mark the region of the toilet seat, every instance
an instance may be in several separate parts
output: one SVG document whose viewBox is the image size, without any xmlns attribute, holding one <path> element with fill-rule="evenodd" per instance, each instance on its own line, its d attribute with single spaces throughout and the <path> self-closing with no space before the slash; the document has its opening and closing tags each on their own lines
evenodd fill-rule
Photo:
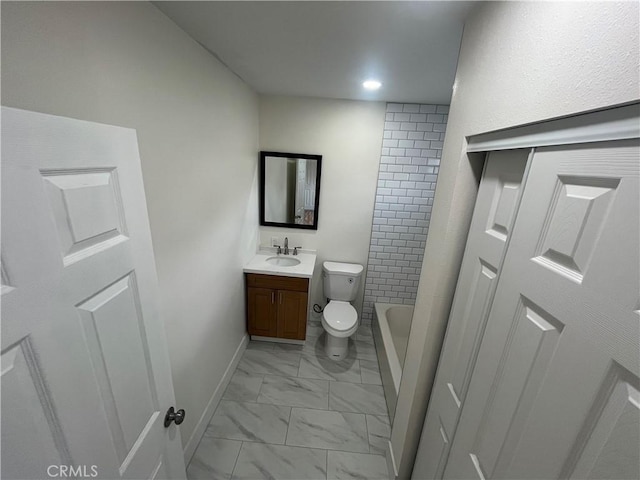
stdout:
<svg viewBox="0 0 640 480">
<path fill-rule="evenodd" d="M 323 326 L 328 333 L 337 337 L 347 337 L 352 335 L 357 329 L 357 310 L 348 302 L 331 300 L 324 309 L 322 317 L 322 322 Z"/>
</svg>

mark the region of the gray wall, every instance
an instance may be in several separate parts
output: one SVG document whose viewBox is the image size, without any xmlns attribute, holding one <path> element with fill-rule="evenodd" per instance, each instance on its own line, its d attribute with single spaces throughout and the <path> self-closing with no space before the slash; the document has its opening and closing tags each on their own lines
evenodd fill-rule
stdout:
<svg viewBox="0 0 640 480">
<path fill-rule="evenodd" d="M 183 442 L 200 441 L 195 429 L 245 333 L 242 265 L 255 253 L 258 232 L 257 203 L 258 96 L 149 2 L 11 2 L 2 4 L 2 103 L 8 106 L 79 119 L 134 128 L 137 133 L 161 297 L 161 309 L 168 340 L 177 405 L 189 412 L 180 428 Z"/>
<path fill-rule="evenodd" d="M 327 302 L 322 290 L 321 264 L 324 260 L 355 263 L 366 266 L 382 138 L 385 110 L 385 103 L 377 102 L 264 95 L 260 97 L 260 149 L 265 150 L 322 155 L 321 180 L 318 231 L 260 226 L 261 245 L 269 245 L 271 237 L 277 237 L 281 243 L 285 236 L 289 238 L 289 245 L 318 250 L 317 264 L 312 281 L 310 308 L 315 302 L 323 305 Z M 361 283 L 359 294 L 354 303 L 357 310 L 361 311 L 365 283 Z"/>
<path fill-rule="evenodd" d="M 478 186 L 478 162 L 472 162 L 466 152 L 466 138 L 472 135 L 574 114 L 639 100 L 638 83 L 640 15 L 638 2 L 481 2 L 465 24 L 433 210 L 405 363 L 391 439 L 394 457 L 402 479 L 409 476 L 416 452 L 464 249 Z"/>
<path fill-rule="evenodd" d="M 362 318 L 363 324 L 371 324 L 374 303 L 393 303 L 413 305 L 415 301 L 429 226 L 449 108 L 445 105 L 428 105 L 388 103 L 386 107 L 384 130 L 372 229 L 369 251 Z"/>
</svg>

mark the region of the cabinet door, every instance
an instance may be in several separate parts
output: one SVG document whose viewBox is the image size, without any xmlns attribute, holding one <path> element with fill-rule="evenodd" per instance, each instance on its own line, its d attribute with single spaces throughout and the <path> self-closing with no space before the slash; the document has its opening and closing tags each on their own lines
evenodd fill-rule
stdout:
<svg viewBox="0 0 640 480">
<path fill-rule="evenodd" d="M 277 311 L 275 303 L 277 292 L 272 289 L 248 287 L 247 308 L 247 328 L 250 335 L 266 336 L 273 337 L 277 336 Z"/>
<path fill-rule="evenodd" d="M 304 340 L 306 331 L 307 305 L 307 292 L 281 290 L 277 292 L 278 296 L 278 309 L 277 336 L 281 338 Z"/>
</svg>

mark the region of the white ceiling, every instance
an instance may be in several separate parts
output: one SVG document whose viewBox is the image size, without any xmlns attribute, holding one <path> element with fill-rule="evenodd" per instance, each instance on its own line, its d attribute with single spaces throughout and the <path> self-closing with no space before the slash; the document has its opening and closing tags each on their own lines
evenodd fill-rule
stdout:
<svg viewBox="0 0 640 480">
<path fill-rule="evenodd" d="M 339 2 L 312 1 L 277 2 L 162 1 L 153 3 L 259 93 L 350 99 L 449 104 L 464 21 L 474 2 L 437 1 Z M 365 92 L 361 84 L 367 78 L 376 78 L 384 84 L 377 92 Z"/>
</svg>

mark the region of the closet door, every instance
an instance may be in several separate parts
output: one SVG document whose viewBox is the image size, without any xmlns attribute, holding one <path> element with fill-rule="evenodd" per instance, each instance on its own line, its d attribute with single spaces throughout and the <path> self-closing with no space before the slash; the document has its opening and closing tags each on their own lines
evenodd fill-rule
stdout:
<svg viewBox="0 0 640 480">
<path fill-rule="evenodd" d="M 445 342 L 413 472 L 413 478 L 420 479 L 441 478 L 449 452 L 450 442 L 454 434 L 488 316 L 507 243 L 515 217 L 520 196 L 522 180 L 530 150 L 511 150 L 490 153 L 486 161 L 484 173 L 480 186 L 451 314 Z"/>
<path fill-rule="evenodd" d="M 639 343 L 640 308 L 639 259 L 639 155 L 638 140 L 548 148 L 535 151 L 493 304 L 446 469 L 444 478 L 599 478 L 640 478 Z"/>
</svg>

